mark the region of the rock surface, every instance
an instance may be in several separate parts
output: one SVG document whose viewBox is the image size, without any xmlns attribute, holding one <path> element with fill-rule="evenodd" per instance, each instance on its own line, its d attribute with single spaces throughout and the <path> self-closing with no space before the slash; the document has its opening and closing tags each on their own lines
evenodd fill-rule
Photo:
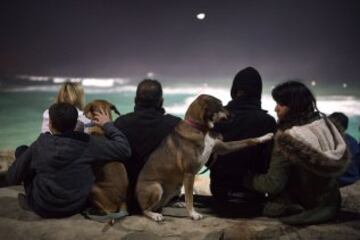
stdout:
<svg viewBox="0 0 360 240">
<path fill-rule="evenodd" d="M 116 239 L 133 240 L 137 239 L 156 240 L 160 239 L 181 240 L 209 240 L 232 239 L 360 239 L 360 181 L 352 186 L 342 189 L 343 199 L 343 205 L 342 210 L 337 219 L 330 223 L 303 227 L 296 227 L 285 225 L 274 219 L 261 217 L 257 218 L 238 218 L 234 219 L 217 217 L 206 209 L 198 209 L 206 217 L 202 220 L 194 221 L 187 217 L 184 209 L 164 208 L 165 222 L 157 223 L 141 216 L 132 216 L 126 217 L 104 232 L 105 224 L 85 219 L 80 214 L 64 219 L 42 219 L 33 213 L 20 209 L 17 199 L 17 194 L 24 191 L 22 186 L 0 188 L 0 239 L 52 239 L 56 240 L 67 239 L 83 240 L 88 239 L 104 239 L 109 240 Z M 7 166 L 11 158 L 5 160 L 0 153 L 0 166 Z M 200 185 L 206 185 L 206 181 L 202 177 Z M 0 173 L 6 171 L 4 167 Z"/>
</svg>

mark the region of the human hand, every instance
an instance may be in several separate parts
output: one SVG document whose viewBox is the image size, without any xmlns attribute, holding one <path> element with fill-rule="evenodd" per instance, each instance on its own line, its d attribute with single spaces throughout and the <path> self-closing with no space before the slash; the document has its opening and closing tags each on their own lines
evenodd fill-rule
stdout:
<svg viewBox="0 0 360 240">
<path fill-rule="evenodd" d="M 94 115 L 94 120 L 93 120 L 95 124 L 101 126 L 101 127 L 105 125 L 107 123 L 112 121 L 110 117 L 107 112 L 104 112 L 101 108 L 100 110 L 93 113 Z"/>
</svg>

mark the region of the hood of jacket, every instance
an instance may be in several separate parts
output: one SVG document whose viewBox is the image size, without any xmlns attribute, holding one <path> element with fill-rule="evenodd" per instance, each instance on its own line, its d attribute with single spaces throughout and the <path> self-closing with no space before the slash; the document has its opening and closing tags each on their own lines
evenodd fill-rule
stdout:
<svg viewBox="0 0 360 240">
<path fill-rule="evenodd" d="M 40 171 L 43 167 L 50 167 L 55 170 L 65 168 L 70 165 L 83 154 L 85 149 L 88 144 L 89 140 L 89 136 L 86 134 L 78 132 L 72 132 L 55 135 L 53 136 L 49 134 L 41 134 L 38 140 L 38 159 L 37 164 Z M 43 161 L 46 161 L 46 164 L 43 164 Z"/>
<path fill-rule="evenodd" d="M 300 165 L 317 175 L 328 177 L 336 177 L 341 175 L 346 169 L 349 162 L 349 153 L 346 144 L 342 135 L 330 121 L 321 118 L 308 124 L 300 126 L 295 126 L 284 131 L 278 131 L 275 137 L 276 143 L 276 149 L 286 156 L 285 157 L 295 164 Z"/>
</svg>

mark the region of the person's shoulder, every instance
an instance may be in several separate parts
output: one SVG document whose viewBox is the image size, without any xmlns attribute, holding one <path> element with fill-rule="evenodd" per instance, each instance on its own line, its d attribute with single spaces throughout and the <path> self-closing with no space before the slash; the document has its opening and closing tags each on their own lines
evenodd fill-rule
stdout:
<svg viewBox="0 0 360 240">
<path fill-rule="evenodd" d="M 166 118 L 171 119 L 179 121 L 182 120 L 180 117 L 170 114 L 168 114 L 168 113 L 163 116 Z"/>
<path fill-rule="evenodd" d="M 44 133 L 40 133 L 37 139 L 45 139 L 54 138 L 54 134 L 53 136 L 50 132 L 46 132 Z"/>
<path fill-rule="evenodd" d="M 345 139 L 347 139 L 352 142 L 357 143 L 356 139 L 351 135 L 347 133 L 343 134 L 345 135 Z"/>
<path fill-rule="evenodd" d="M 257 110 L 252 112 L 254 119 L 255 120 L 266 123 L 271 124 L 276 124 L 276 121 L 274 117 L 268 113 L 269 112 L 263 109 L 257 109 Z"/>
<path fill-rule="evenodd" d="M 343 134 L 345 135 L 345 140 L 350 147 L 352 151 L 358 152 L 360 151 L 360 147 L 358 142 L 357 141 L 354 137 L 347 133 Z"/>
<path fill-rule="evenodd" d="M 172 125 L 175 125 L 182 120 L 181 118 L 170 114 L 166 114 L 164 115 L 163 116 L 163 120 L 168 123 Z"/>
<path fill-rule="evenodd" d="M 121 115 L 114 121 L 114 125 L 118 128 L 123 127 L 127 124 L 131 123 L 135 118 L 136 117 L 134 112 L 129 112 L 131 113 L 127 113 L 123 115 Z"/>
<path fill-rule="evenodd" d="M 266 110 L 261 109 L 260 108 L 258 112 L 257 110 L 255 114 L 252 118 L 254 122 L 254 125 L 258 126 L 260 125 L 264 129 L 267 131 L 270 131 L 275 132 L 276 130 L 276 121 L 274 117 L 269 114 Z"/>
<path fill-rule="evenodd" d="M 44 145 L 50 145 L 53 140 L 56 137 L 49 132 L 44 132 L 46 133 L 41 133 L 37 138 L 37 139 L 31 144 L 35 146 Z"/>
<path fill-rule="evenodd" d="M 262 111 L 263 115 L 264 119 L 265 119 L 270 122 L 276 124 L 276 122 L 275 118 L 271 115 L 265 110 Z"/>
<path fill-rule="evenodd" d="M 134 117 L 135 115 L 135 113 L 133 112 L 129 112 L 131 113 L 128 113 L 118 116 L 116 120 L 114 121 L 116 122 L 125 121 Z"/>
</svg>

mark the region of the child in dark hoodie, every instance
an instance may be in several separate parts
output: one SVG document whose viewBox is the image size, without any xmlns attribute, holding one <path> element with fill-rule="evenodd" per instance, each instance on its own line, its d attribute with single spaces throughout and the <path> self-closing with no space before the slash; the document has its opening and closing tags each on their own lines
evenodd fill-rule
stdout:
<svg viewBox="0 0 360 240">
<path fill-rule="evenodd" d="M 80 212 L 86 207 L 88 201 L 88 197 L 95 178 L 92 171 L 92 164 L 98 161 L 112 160 L 117 159 L 123 161 L 127 160 L 131 154 L 129 143 L 123 133 L 115 127 L 106 113 L 101 112 L 97 113 L 94 123 L 103 128 L 108 139 L 99 137 L 91 136 L 81 132 L 74 131 L 77 122 L 78 114 L 76 108 L 69 104 L 65 103 L 58 103 L 52 105 L 49 110 L 50 121 L 49 126 L 51 133 L 42 133 L 34 143 L 19 156 L 8 170 L 7 180 L 10 185 L 24 184 L 25 191 L 26 195 L 25 199 L 27 205 L 36 213 L 42 217 L 47 218 L 55 218 L 71 216 Z"/>
</svg>

